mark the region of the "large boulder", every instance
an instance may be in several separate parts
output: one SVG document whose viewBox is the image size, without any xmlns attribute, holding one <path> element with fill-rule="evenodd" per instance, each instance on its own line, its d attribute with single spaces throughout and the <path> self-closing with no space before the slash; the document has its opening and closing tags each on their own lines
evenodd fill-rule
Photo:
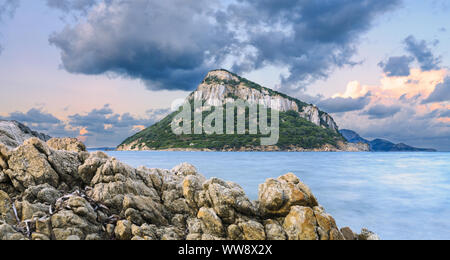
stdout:
<svg viewBox="0 0 450 260">
<path fill-rule="evenodd" d="M 254 241 L 259 240 L 266 240 L 266 235 L 264 226 L 260 223 L 256 221 L 252 220 L 247 221 L 242 223 L 239 223 L 239 227 L 242 231 L 244 241 L 245 240 L 250 240 Z"/>
<path fill-rule="evenodd" d="M 312 208 L 318 206 L 318 203 L 308 186 L 301 182 L 299 178 L 292 173 L 289 173 L 276 179 L 268 179 L 264 184 L 260 185 L 259 192 L 259 204 L 261 212 L 266 216 L 278 216 L 283 217 L 289 214 L 292 206 L 303 206 Z"/>
<path fill-rule="evenodd" d="M 226 182 L 216 178 L 212 178 L 214 179 L 209 180 L 203 184 L 203 190 L 204 190 L 207 203 L 211 206 L 221 219 L 228 224 L 234 223 L 236 218 L 236 214 L 239 213 L 246 215 L 258 215 L 256 207 L 252 204 L 245 194 L 244 190 L 238 185 L 230 182 Z"/>
<path fill-rule="evenodd" d="M 81 152 L 86 151 L 86 146 L 76 138 L 53 138 L 46 142 L 52 149 L 57 150 L 62 150 L 74 152 Z"/>
<path fill-rule="evenodd" d="M 285 219 L 283 226 L 288 236 L 289 240 L 318 240 L 319 238 L 317 231 L 317 221 L 314 215 L 314 211 L 311 208 L 299 206 L 294 206 L 288 215 Z"/>
<path fill-rule="evenodd" d="M 28 140 L 21 146 L 12 152 L 8 161 L 9 169 L 5 172 L 8 176 L 15 188 L 20 191 L 24 191 L 29 187 L 47 183 L 48 184 L 54 187 L 58 187 L 60 178 L 58 174 L 48 160 L 48 156 L 50 153 L 49 147 L 40 140 L 36 138 L 33 138 Z"/>
<path fill-rule="evenodd" d="M 361 234 L 357 235 L 358 240 L 368 241 L 373 240 L 378 241 L 376 240 L 380 240 L 380 237 L 378 235 L 371 231 L 367 229 L 363 228 L 361 232 Z"/>
<path fill-rule="evenodd" d="M 221 219 L 219 218 L 214 210 L 210 208 L 201 208 L 198 213 L 197 218 L 199 219 L 203 222 L 205 229 L 204 228 L 204 233 L 212 235 L 219 236 L 219 237 L 224 235 L 224 226 Z"/>
</svg>

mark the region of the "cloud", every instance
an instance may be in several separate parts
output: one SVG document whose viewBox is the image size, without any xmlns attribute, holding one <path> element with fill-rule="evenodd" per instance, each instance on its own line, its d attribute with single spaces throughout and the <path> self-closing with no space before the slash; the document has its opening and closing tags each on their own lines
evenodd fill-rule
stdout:
<svg viewBox="0 0 450 260">
<path fill-rule="evenodd" d="M 442 111 L 439 113 L 439 117 L 443 118 L 447 118 L 446 117 L 450 118 L 450 109 L 445 109 L 447 110 Z"/>
<path fill-rule="evenodd" d="M 372 107 L 367 110 L 366 112 L 362 113 L 362 115 L 368 115 L 370 120 L 371 119 L 382 119 L 392 117 L 396 114 L 400 112 L 402 108 L 399 106 L 393 105 L 395 106 L 387 106 L 380 104 Z"/>
<path fill-rule="evenodd" d="M 433 92 L 429 95 L 427 99 L 423 100 L 422 104 L 425 104 L 437 102 L 441 102 L 450 101 L 450 77 L 447 77 L 443 83 L 438 84 Z"/>
<path fill-rule="evenodd" d="M 14 14 L 20 3 L 20 1 L 18 0 L 0 0 L 0 25 L 5 19 L 5 17 L 7 17 L 11 18 Z M 0 43 L 0 54 L 1 54 L 3 50 L 3 47 Z"/>
<path fill-rule="evenodd" d="M 387 76 L 394 77 L 406 77 L 410 75 L 411 64 L 415 61 L 419 64 L 422 71 L 427 71 L 440 70 L 441 68 L 442 57 L 436 57 L 433 53 L 429 45 L 435 46 L 439 44 L 439 40 L 435 40 L 430 44 L 423 40 L 417 40 L 412 34 L 403 41 L 405 49 L 410 55 L 398 56 L 388 58 L 387 61 L 383 61 L 378 64 L 383 70 Z"/>
<path fill-rule="evenodd" d="M 66 127 L 65 123 L 53 115 L 49 113 L 43 111 L 42 109 L 33 108 L 26 112 L 14 112 L 5 117 L 0 117 L 0 119 L 5 120 L 15 120 L 20 122 L 26 125 L 35 131 L 42 132 L 49 135 L 57 137 L 64 136 L 72 136 L 75 132 L 67 128 Z"/>
<path fill-rule="evenodd" d="M 90 10 L 86 20 L 73 26 L 67 25 L 64 30 L 54 34 L 50 37 L 50 43 L 58 47 L 61 51 L 61 56 L 64 68 L 69 72 L 93 75 L 107 73 L 113 73 L 126 77 L 142 79 L 150 89 L 188 90 L 193 89 L 199 82 L 206 72 L 224 61 L 228 46 L 235 41 L 233 34 L 217 23 L 212 6 L 220 5 L 214 0 L 185 1 L 181 0 L 166 1 L 146 0 L 136 0 L 126 1 L 112 0 L 102 2 Z"/>
<path fill-rule="evenodd" d="M 46 0 L 46 2 L 49 7 L 58 9 L 63 11 L 67 13 L 71 11 L 80 11 L 85 13 L 99 1 L 96 0 Z"/>
<path fill-rule="evenodd" d="M 348 98 L 339 97 L 327 99 L 323 100 L 318 103 L 318 106 L 323 110 L 329 113 L 340 113 L 354 111 L 358 111 L 363 109 L 369 104 L 370 100 L 370 92 L 369 94 L 363 97 L 355 98 L 348 97 Z"/>
<path fill-rule="evenodd" d="M 248 72 L 271 65 L 289 68 L 290 75 L 281 79 L 288 90 L 300 88 L 318 79 L 326 78 L 333 68 L 357 64 L 352 58 L 361 35 L 370 29 L 376 17 L 396 7 L 401 0 L 359 1 L 346 0 L 338 1 L 323 1 L 285 0 L 284 1 L 252 0 L 226 1 L 210 0 L 187 1 L 181 0 L 164 1 L 154 0 L 104 0 L 89 8 L 84 19 L 73 25 L 67 25 L 64 29 L 50 36 L 50 42 L 60 50 L 63 67 L 69 72 L 92 75 L 112 73 L 125 77 L 144 80 L 149 89 L 193 90 L 208 70 L 223 67 L 231 69 L 238 73 Z M 71 8 L 67 1 L 63 1 L 62 9 Z"/>
<path fill-rule="evenodd" d="M 341 129 L 353 129 L 367 139 L 382 138 L 398 143 L 405 143 L 419 147 L 428 147 L 450 152 L 450 106 L 448 102 L 436 102 L 436 100 L 426 100 L 435 97 L 442 97 L 438 100 L 444 100 L 448 86 L 448 71 L 444 69 L 440 70 L 424 71 L 417 69 L 410 69 L 410 75 L 403 77 L 393 77 L 383 74 L 379 83 L 375 85 L 363 85 L 358 82 L 350 82 L 345 92 L 331 96 L 351 99 L 357 99 L 363 97 L 369 93 L 371 94 L 368 101 L 367 110 L 363 111 L 356 110 L 343 113 L 334 113 L 333 117 Z"/>
<path fill-rule="evenodd" d="M 20 1 L 18 0 L 0 0 L 0 22 L 2 22 L 6 16 L 12 17 L 15 11 L 18 7 L 20 3 Z"/>
<path fill-rule="evenodd" d="M 140 130 L 153 124 L 169 113 L 170 109 L 156 109 L 148 110 L 144 118 L 139 118 L 128 113 L 122 114 L 114 113 L 113 109 L 108 104 L 99 109 L 94 109 L 87 113 L 83 114 L 79 114 L 69 115 L 67 120 L 62 120 L 49 113 L 44 112 L 40 109 L 34 108 L 25 113 L 19 112 L 12 113 L 5 117 L 0 117 L 0 119 L 7 120 L 15 120 L 24 123 L 32 129 L 37 131 L 42 132 L 54 137 L 77 137 L 85 142 L 89 147 L 98 146 L 116 146 L 126 138 Z"/>
<path fill-rule="evenodd" d="M 374 19 L 378 16 L 396 7 L 400 1 L 314 1 L 288 0 L 284 1 L 254 0 L 244 0 L 236 5 L 232 5 L 229 9 L 234 15 L 234 23 L 244 31 L 250 45 L 254 47 L 257 51 L 249 57 L 253 60 L 252 66 L 245 68 L 248 70 L 260 68 L 268 64 L 287 66 L 291 75 L 283 78 L 283 85 L 284 91 L 295 90 L 319 79 L 327 78 L 329 74 L 334 68 L 358 64 L 351 59 L 356 50 L 356 45 L 361 35 L 370 28 Z M 235 68 L 239 69 L 238 63 Z"/>
<path fill-rule="evenodd" d="M 388 76 L 409 76 L 410 72 L 410 66 L 411 64 L 414 60 L 414 58 L 409 56 L 400 56 L 398 57 L 391 57 L 385 62 L 381 62 L 378 64 Z"/>
<path fill-rule="evenodd" d="M 169 113 L 169 109 L 163 109 L 149 110 L 147 113 L 145 118 L 137 118 L 128 113 L 120 114 L 114 113 L 110 105 L 106 105 L 100 109 L 95 109 L 85 114 L 80 114 L 70 115 L 68 118 L 68 125 L 79 130 L 79 137 L 85 138 L 85 141 L 88 146 L 105 146 L 103 145 L 115 146 L 144 127 L 150 126 Z"/>
<path fill-rule="evenodd" d="M 29 111 L 25 113 L 19 112 L 15 112 L 11 113 L 8 117 L 3 117 L 4 120 L 16 120 L 21 122 L 25 122 L 33 124 L 47 123 L 50 124 L 57 124 L 61 122 L 60 120 L 51 114 L 44 112 L 40 109 L 39 109 L 34 108 L 29 110 Z"/>
<path fill-rule="evenodd" d="M 419 41 L 414 36 L 410 35 L 404 40 L 405 46 L 406 44 L 406 49 L 410 54 L 414 56 L 420 65 L 422 70 L 424 71 L 437 70 L 441 69 L 440 65 L 441 61 L 441 57 L 435 57 L 431 50 L 428 46 L 427 42 L 423 40 Z"/>
</svg>

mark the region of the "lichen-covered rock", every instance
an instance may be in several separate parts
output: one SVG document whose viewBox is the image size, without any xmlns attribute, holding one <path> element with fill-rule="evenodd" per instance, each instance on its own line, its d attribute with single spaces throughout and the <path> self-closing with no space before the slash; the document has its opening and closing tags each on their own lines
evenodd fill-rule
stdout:
<svg viewBox="0 0 450 260">
<path fill-rule="evenodd" d="M 7 224 L 2 224 L 0 221 L 0 240 L 28 240 L 23 234 L 15 230 L 12 226 Z"/>
<path fill-rule="evenodd" d="M 261 223 L 251 220 L 250 221 L 239 223 L 239 226 L 242 231 L 243 236 L 244 240 L 254 240 L 252 241 L 259 240 L 266 240 L 266 235 L 264 226 Z"/>
<path fill-rule="evenodd" d="M 53 138 L 46 142 L 52 149 L 57 150 L 62 150 L 74 152 L 81 152 L 86 151 L 86 146 L 76 138 Z"/>
<path fill-rule="evenodd" d="M 173 168 L 172 171 L 174 174 L 179 175 L 186 176 L 193 175 L 197 175 L 198 171 L 197 171 L 196 167 L 188 163 L 184 163 L 180 165 Z"/>
<path fill-rule="evenodd" d="M 141 225 L 145 223 L 160 225 L 167 225 L 168 221 L 165 216 L 169 216 L 165 209 L 161 204 L 157 203 L 148 197 L 140 196 L 125 196 L 123 200 L 123 210 L 125 210 L 124 216 L 133 223 L 136 224 Z"/>
<path fill-rule="evenodd" d="M 288 215 L 285 219 L 283 226 L 288 236 L 289 240 L 318 240 L 319 238 L 317 231 L 317 222 L 315 217 L 314 212 L 311 208 L 299 206 L 294 206 Z"/>
<path fill-rule="evenodd" d="M 131 229 L 134 240 L 157 240 L 158 238 L 157 232 L 158 234 L 157 228 L 155 225 L 151 225 L 145 224 L 141 226 L 132 225 Z"/>
<path fill-rule="evenodd" d="M 96 170 L 96 174 L 91 180 L 90 184 L 93 188 L 86 193 L 95 201 L 100 201 L 112 210 L 116 214 L 120 214 L 123 210 L 124 203 L 123 203 L 125 196 L 135 196 L 146 197 L 156 202 L 160 202 L 160 197 L 156 190 L 142 179 L 138 171 L 126 165 L 121 163 L 114 159 L 108 159 Z"/>
<path fill-rule="evenodd" d="M 201 208 L 198 213 L 197 218 L 201 220 L 203 223 L 205 228 L 204 233 L 212 235 L 223 236 L 224 234 L 224 227 L 221 219 L 219 218 L 214 210 L 210 208 Z"/>
<path fill-rule="evenodd" d="M 0 183 L 7 183 L 9 181 L 9 177 L 1 170 L 0 171 Z"/>
<path fill-rule="evenodd" d="M 203 183 L 207 180 L 202 176 L 187 176 L 183 181 L 182 186 L 183 196 L 185 199 L 188 206 L 193 209 L 197 210 L 203 206 L 207 206 L 205 202 L 205 199 L 202 199 L 201 196 L 205 197 L 206 195 L 203 191 Z"/>
<path fill-rule="evenodd" d="M 12 202 L 8 194 L 1 190 L 0 191 L 0 221 L 3 221 L 8 224 L 12 225 L 17 224 L 17 222 L 13 208 Z"/>
<path fill-rule="evenodd" d="M 373 232 L 367 229 L 363 228 L 361 232 L 362 233 L 358 235 L 358 240 L 368 241 L 373 240 L 378 241 L 376 240 L 380 240 L 379 236 Z"/>
<path fill-rule="evenodd" d="M 49 206 L 46 205 L 41 203 L 36 203 L 32 204 L 27 201 L 24 201 L 20 203 L 20 207 L 17 207 L 21 210 L 20 212 L 21 220 L 24 221 L 32 220 L 35 215 L 37 214 L 42 215 L 49 214 Z"/>
<path fill-rule="evenodd" d="M 257 215 L 257 209 L 250 201 L 246 196 L 242 188 L 238 185 L 234 183 L 224 181 L 214 178 L 204 183 L 203 186 L 208 205 L 212 207 L 217 214 L 225 223 L 230 224 L 235 223 L 236 213 L 241 213 L 245 215 Z"/>
<path fill-rule="evenodd" d="M 285 231 L 282 226 L 277 221 L 271 220 L 270 219 L 265 221 L 265 231 L 267 236 L 267 240 L 286 240 L 287 238 L 286 232 Z"/>
<path fill-rule="evenodd" d="M 85 184 L 90 184 L 98 169 L 104 164 L 105 164 L 108 159 L 108 156 L 102 152 L 95 152 L 90 154 L 88 158 L 84 160 L 84 164 L 80 165 L 78 169 L 78 172 L 80 177 Z"/>
<path fill-rule="evenodd" d="M 23 199 L 31 203 L 36 202 L 51 204 L 54 204 L 57 200 L 58 198 L 62 197 L 62 192 L 53 187 L 48 184 L 43 184 L 41 185 L 33 186 L 28 188 L 23 194 Z"/>
<path fill-rule="evenodd" d="M 48 146 L 37 138 L 33 138 L 28 140 L 20 147 L 12 152 L 8 161 L 9 169 L 5 172 L 8 176 L 15 188 L 20 191 L 23 191 L 29 187 L 47 183 L 54 187 L 58 187 L 59 181 L 59 174 L 54 170 L 49 162 L 47 157 L 50 152 Z"/>
<path fill-rule="evenodd" d="M 342 234 L 338 229 L 338 228 L 334 219 L 331 215 L 327 214 L 322 207 L 314 207 L 314 214 L 316 218 L 318 226 L 318 230 L 319 236 L 321 240 L 344 240 L 344 236 Z"/>
<path fill-rule="evenodd" d="M 38 241 L 46 241 L 50 240 L 50 237 L 46 235 L 38 233 L 33 233 L 31 236 L 31 238 L 34 242 L 35 240 Z"/>
<path fill-rule="evenodd" d="M 77 236 L 81 239 L 84 239 L 88 234 L 97 233 L 101 233 L 102 229 L 99 223 L 92 223 L 82 216 L 76 214 L 70 210 L 63 210 L 53 215 L 51 219 L 52 227 L 53 232 L 56 240 L 66 240 L 72 236 Z"/>
<path fill-rule="evenodd" d="M 5 170 L 9 167 L 8 166 L 7 162 L 9 158 L 11 153 L 9 148 L 2 143 L 0 141 L 0 170 Z"/>
<path fill-rule="evenodd" d="M 260 185 L 259 196 L 259 203 L 261 212 L 267 216 L 287 216 L 290 212 L 292 206 L 303 206 L 312 208 L 318 206 L 318 202 L 307 185 L 303 184 L 294 174 L 290 173 L 275 179 L 268 179 L 264 184 Z"/>
<path fill-rule="evenodd" d="M 346 241 L 347 240 L 351 240 L 349 241 L 356 240 L 357 240 L 357 237 L 355 233 L 348 227 L 345 227 L 340 230 Z"/>
<path fill-rule="evenodd" d="M 132 225 L 129 221 L 125 220 L 123 221 L 118 221 L 115 230 L 115 235 L 118 240 L 130 240 L 133 236 L 132 229 Z"/>
<path fill-rule="evenodd" d="M 81 164 L 77 153 L 70 152 L 64 151 L 59 151 L 51 150 L 51 151 L 47 158 L 51 166 L 59 176 L 60 181 L 66 184 L 71 187 L 78 187 L 82 185 L 81 179 L 78 173 L 78 169 Z"/>
</svg>

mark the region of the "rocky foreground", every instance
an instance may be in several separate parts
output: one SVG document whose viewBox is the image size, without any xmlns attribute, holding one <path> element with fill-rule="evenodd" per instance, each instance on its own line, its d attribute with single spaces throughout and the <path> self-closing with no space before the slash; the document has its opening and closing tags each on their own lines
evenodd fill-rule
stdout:
<svg viewBox="0 0 450 260">
<path fill-rule="evenodd" d="M 31 138 L 13 151 L 0 143 L 0 240 L 186 240 L 373 240 L 379 237 L 365 229 L 359 236 L 347 228 L 339 230 L 333 218 L 321 207 L 308 187 L 292 174 L 287 174 L 277 179 L 270 179 L 260 186 L 258 202 L 251 202 L 239 185 L 213 178 L 207 181 L 192 165 L 183 164 L 171 170 L 141 168 L 135 169 L 101 152 L 88 153 L 83 144 L 74 139 L 52 139 L 46 143 L 37 138 Z"/>
</svg>

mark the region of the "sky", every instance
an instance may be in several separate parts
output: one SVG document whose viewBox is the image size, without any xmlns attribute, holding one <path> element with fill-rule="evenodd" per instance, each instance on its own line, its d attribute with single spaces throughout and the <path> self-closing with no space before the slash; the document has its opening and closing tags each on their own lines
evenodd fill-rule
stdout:
<svg viewBox="0 0 450 260">
<path fill-rule="evenodd" d="M 116 146 L 129 136 L 156 122 L 169 112 L 173 101 L 187 96 L 195 89 L 210 69 L 225 68 L 267 87 L 275 89 L 316 105 L 333 116 L 341 129 L 353 129 L 367 139 L 383 138 L 416 146 L 450 151 L 450 55 L 447 46 L 450 46 L 450 2 L 443 0 L 364 0 L 360 1 L 344 0 L 199 0 L 195 1 L 177 0 L 164 1 L 152 0 L 38 0 L 34 1 L 0 0 L 0 86 L 2 94 L 0 105 L 0 119 L 21 121 L 34 129 L 55 136 L 72 136 L 80 138 L 90 147 Z"/>
</svg>

